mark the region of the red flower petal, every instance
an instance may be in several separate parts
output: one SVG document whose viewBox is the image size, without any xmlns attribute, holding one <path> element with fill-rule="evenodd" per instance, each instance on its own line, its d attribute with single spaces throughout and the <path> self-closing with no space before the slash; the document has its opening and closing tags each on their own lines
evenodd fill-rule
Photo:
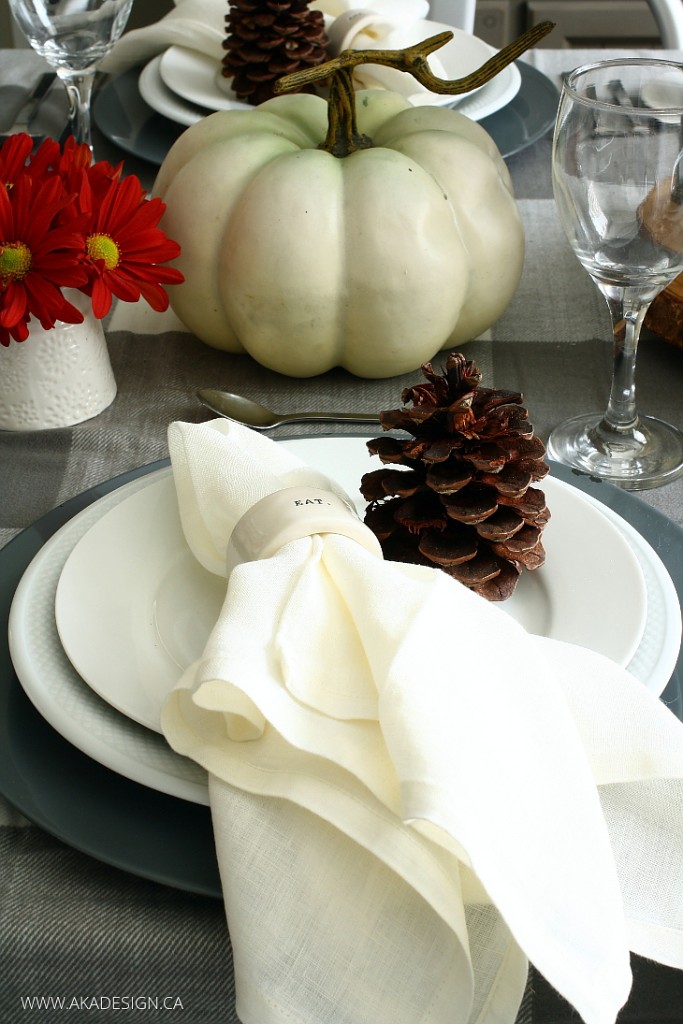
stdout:
<svg viewBox="0 0 683 1024">
<path fill-rule="evenodd" d="M 0 148 L 0 184 L 15 184 L 21 174 L 25 173 L 26 163 L 33 146 L 33 139 L 25 133 L 20 133 L 8 137 Z"/>
<path fill-rule="evenodd" d="M 105 285 L 102 279 L 98 277 L 94 282 L 92 289 L 92 306 L 94 314 L 98 319 L 103 318 L 108 313 L 111 306 L 112 298 L 111 290 Z"/>
<path fill-rule="evenodd" d="M 169 307 L 169 297 L 165 290 L 157 284 L 150 282 L 144 282 L 140 284 L 140 290 L 141 294 L 152 308 L 156 311 L 163 312 Z"/>
<path fill-rule="evenodd" d="M 23 342 L 28 336 L 29 332 L 27 324 L 28 320 L 22 320 L 11 328 L 5 328 L 0 325 L 0 342 L 3 346 L 8 347 L 12 338 L 18 342 Z"/>
</svg>

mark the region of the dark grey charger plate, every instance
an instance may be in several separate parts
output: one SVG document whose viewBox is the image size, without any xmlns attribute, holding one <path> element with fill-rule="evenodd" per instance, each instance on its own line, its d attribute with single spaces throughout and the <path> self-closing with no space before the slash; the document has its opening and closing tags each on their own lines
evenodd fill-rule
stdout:
<svg viewBox="0 0 683 1024">
<path fill-rule="evenodd" d="M 130 873 L 194 893 L 220 898 L 221 894 L 209 809 L 160 793 L 119 776 L 78 751 L 49 726 L 26 697 L 11 663 L 7 630 L 11 601 L 22 574 L 47 540 L 78 512 L 109 492 L 168 463 L 164 460 L 122 475 L 85 492 L 46 514 L 0 551 L 0 793 L 27 818 L 68 845 Z M 553 464 L 552 474 L 597 498 L 630 522 L 653 547 L 667 567 L 679 596 L 683 600 L 683 530 L 636 496 Z M 679 718 L 683 718 L 682 695 L 683 653 L 661 698 Z"/>
<path fill-rule="evenodd" d="M 156 112 L 142 99 L 138 87 L 140 67 L 128 70 L 106 82 L 99 91 L 94 104 L 93 114 L 96 125 L 104 136 L 124 151 L 159 166 L 172 145 L 185 129 L 176 123 Z M 502 109 L 479 122 L 490 134 L 504 157 L 510 156 L 529 146 L 547 133 L 554 124 L 559 98 L 558 90 L 552 82 L 538 70 L 520 60 L 517 65 L 521 73 L 521 86 L 515 98 Z"/>
</svg>

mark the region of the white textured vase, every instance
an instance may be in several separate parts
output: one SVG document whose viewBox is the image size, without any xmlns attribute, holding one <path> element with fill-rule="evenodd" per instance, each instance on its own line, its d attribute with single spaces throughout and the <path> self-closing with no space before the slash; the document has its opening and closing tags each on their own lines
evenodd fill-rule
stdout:
<svg viewBox="0 0 683 1024">
<path fill-rule="evenodd" d="M 29 323 L 29 337 L 22 343 L 11 341 L 9 347 L 0 346 L 0 430 L 27 431 L 71 426 L 94 417 L 110 405 L 116 394 L 116 383 L 112 370 L 102 323 L 92 313 L 88 297 L 77 291 L 65 293 L 68 299 L 84 313 L 84 323 L 74 325 L 58 322 L 52 330 L 44 330 L 34 318 Z"/>
</svg>

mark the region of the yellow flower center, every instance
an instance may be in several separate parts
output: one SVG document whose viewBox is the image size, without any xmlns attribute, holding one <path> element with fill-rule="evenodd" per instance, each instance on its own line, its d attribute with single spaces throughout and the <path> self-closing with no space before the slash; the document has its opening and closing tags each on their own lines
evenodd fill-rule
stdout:
<svg viewBox="0 0 683 1024">
<path fill-rule="evenodd" d="M 112 270 L 116 268 L 120 261 L 120 251 L 115 241 L 108 234 L 97 233 L 87 237 L 86 243 L 88 256 L 96 261 L 103 260 L 107 269 Z"/>
<path fill-rule="evenodd" d="M 25 277 L 31 266 L 31 251 L 23 242 L 14 242 L 12 243 L 0 243 L 0 279 L 5 285 L 11 280 L 19 280 Z"/>
</svg>

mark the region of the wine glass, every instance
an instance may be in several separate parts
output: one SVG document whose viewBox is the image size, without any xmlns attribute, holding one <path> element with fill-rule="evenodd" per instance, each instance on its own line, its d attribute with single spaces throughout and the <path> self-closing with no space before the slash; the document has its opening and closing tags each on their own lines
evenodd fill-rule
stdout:
<svg viewBox="0 0 683 1024">
<path fill-rule="evenodd" d="M 613 376 L 606 412 L 577 415 L 551 431 L 547 452 L 554 459 L 633 491 L 667 483 L 683 472 L 683 433 L 669 423 L 637 413 L 635 381 L 636 353 L 642 323 L 651 302 L 683 269 L 683 65 L 674 62 L 637 58 L 610 60 L 580 67 L 568 75 L 563 85 L 554 134 L 552 165 L 554 196 L 562 225 L 576 256 L 608 303 L 612 321 L 613 345 Z"/>
<path fill-rule="evenodd" d="M 98 63 L 109 52 L 124 30 L 134 0 L 9 0 L 10 9 L 19 27 L 33 48 L 53 66 L 64 84 L 68 93 L 71 130 L 78 143 L 86 143 L 92 148 L 90 116 L 91 95 Z"/>
</svg>

